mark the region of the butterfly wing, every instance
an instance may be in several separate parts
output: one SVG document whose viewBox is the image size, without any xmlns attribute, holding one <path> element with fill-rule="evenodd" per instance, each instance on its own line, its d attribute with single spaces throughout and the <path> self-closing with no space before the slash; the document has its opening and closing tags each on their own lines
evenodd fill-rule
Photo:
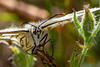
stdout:
<svg viewBox="0 0 100 67">
<path fill-rule="evenodd" d="M 15 44 L 23 48 L 24 49 L 28 49 L 34 46 L 33 43 L 31 36 L 28 29 L 22 28 L 10 28 L 6 29 L 0 30 L 0 40 L 1 42 L 5 42 L 9 44 Z"/>
<path fill-rule="evenodd" d="M 48 28 L 48 29 L 56 27 L 59 25 L 63 25 L 69 23 L 69 22 L 73 22 L 75 20 L 73 19 L 74 17 L 73 13 L 70 14 L 68 14 L 64 16 L 59 18 L 55 18 L 50 20 L 43 24 L 41 26 L 42 30 L 44 28 Z M 81 20 L 83 15 L 84 15 L 84 10 L 80 10 L 82 11 L 75 12 L 77 13 L 77 17 L 79 21 Z M 89 10 L 91 11 L 90 12 L 94 13 L 96 11 L 100 10 L 100 8 L 93 8 Z"/>
</svg>

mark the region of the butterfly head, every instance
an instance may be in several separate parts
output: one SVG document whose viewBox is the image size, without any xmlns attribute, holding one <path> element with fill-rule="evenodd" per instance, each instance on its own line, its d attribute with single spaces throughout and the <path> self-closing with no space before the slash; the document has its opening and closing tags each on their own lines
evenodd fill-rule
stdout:
<svg viewBox="0 0 100 67">
<path fill-rule="evenodd" d="M 41 29 L 39 27 L 35 27 L 33 31 L 33 34 L 38 35 L 41 33 Z"/>
<path fill-rule="evenodd" d="M 37 36 L 38 40 L 40 37 L 41 31 L 42 31 L 40 27 L 38 26 L 32 25 L 31 29 L 31 33 Z"/>
<path fill-rule="evenodd" d="M 37 25 L 39 24 L 33 23 L 32 23 L 27 24 L 31 27 L 29 29 L 31 30 L 31 34 L 32 33 L 35 35 L 37 35 L 41 33 L 41 28 Z"/>
</svg>

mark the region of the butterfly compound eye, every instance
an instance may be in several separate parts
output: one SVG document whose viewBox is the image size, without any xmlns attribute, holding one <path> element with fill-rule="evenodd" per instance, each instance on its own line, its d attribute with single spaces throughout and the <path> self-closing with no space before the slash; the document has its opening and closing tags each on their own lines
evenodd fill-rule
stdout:
<svg viewBox="0 0 100 67">
<path fill-rule="evenodd" d="M 34 28 L 33 32 L 36 36 L 36 31 L 37 33 L 36 29 L 37 28 Z"/>
</svg>

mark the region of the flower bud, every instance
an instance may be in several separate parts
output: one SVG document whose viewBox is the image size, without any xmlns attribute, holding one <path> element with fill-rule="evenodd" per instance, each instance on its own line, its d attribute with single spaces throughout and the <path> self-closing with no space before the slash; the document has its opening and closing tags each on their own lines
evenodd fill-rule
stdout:
<svg viewBox="0 0 100 67">
<path fill-rule="evenodd" d="M 85 5 L 84 8 L 85 6 L 85 13 L 82 23 L 82 28 L 83 28 L 86 40 L 87 42 L 89 39 L 89 38 L 91 35 L 94 29 L 95 22 L 92 14 L 89 9 L 89 5 Z"/>
</svg>

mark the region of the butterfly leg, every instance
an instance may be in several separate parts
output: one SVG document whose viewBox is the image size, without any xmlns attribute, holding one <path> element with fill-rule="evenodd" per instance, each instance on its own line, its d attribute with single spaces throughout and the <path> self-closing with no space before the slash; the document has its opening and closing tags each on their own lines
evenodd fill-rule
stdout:
<svg viewBox="0 0 100 67">
<path fill-rule="evenodd" d="M 36 47 L 36 42 L 34 38 L 32 32 L 31 34 L 32 38 L 34 42 L 34 46 L 31 53 L 32 55 Z"/>
<path fill-rule="evenodd" d="M 45 36 L 40 40 L 40 43 L 43 39 L 44 40 L 43 44 L 40 46 L 43 46 L 43 51 L 44 49 L 44 45 L 45 45 L 49 42 L 51 42 L 52 48 L 52 58 L 54 54 L 54 47 L 52 41 L 49 41 L 52 39 L 47 40 L 48 34 L 43 35 Z"/>
<path fill-rule="evenodd" d="M 39 45 L 41 47 L 42 46 L 44 51 L 44 46 L 45 46 L 45 44 L 47 44 L 51 39 L 47 40 L 48 37 L 48 34 L 46 33 L 43 38 L 40 40 L 40 43 L 43 41 L 43 44 L 42 45 Z M 44 41 L 43 41 L 44 40 Z"/>
<path fill-rule="evenodd" d="M 52 59 L 54 54 L 54 47 L 53 44 L 50 38 L 49 40 L 47 40 L 47 37 L 45 38 L 45 40 L 44 40 L 44 46 L 46 43 L 50 42 L 52 46 Z M 47 41 L 46 41 L 47 40 Z"/>
<path fill-rule="evenodd" d="M 32 50 L 31 54 L 33 54 L 34 51 L 36 47 L 36 45 L 35 45 Z"/>
</svg>

